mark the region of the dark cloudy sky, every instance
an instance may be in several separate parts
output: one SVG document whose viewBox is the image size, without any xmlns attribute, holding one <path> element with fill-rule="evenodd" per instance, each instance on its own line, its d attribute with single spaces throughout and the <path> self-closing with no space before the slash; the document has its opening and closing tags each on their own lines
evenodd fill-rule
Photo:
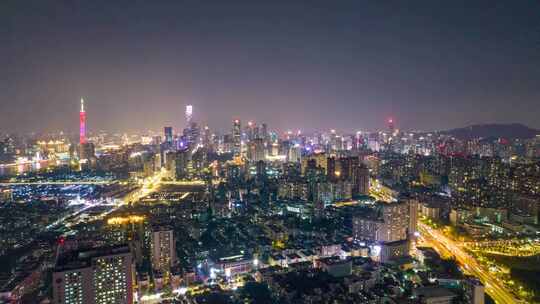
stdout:
<svg viewBox="0 0 540 304">
<path fill-rule="evenodd" d="M 124 131 L 154 129 L 170 124 L 177 127 L 184 123 L 183 110 L 188 102 L 194 105 L 196 119 L 215 128 L 229 128 L 232 117 L 263 122 L 277 129 L 312 129 L 334 128 L 342 130 L 373 129 L 383 126 L 385 118 L 393 115 L 399 127 L 406 129 L 438 129 L 490 122 L 521 122 L 540 129 L 540 0 L 443 1 L 365 1 L 329 0 L 294 1 L 219 0 L 213 1 L 63 0 L 2 0 L 0 4 L 0 131 L 77 130 L 79 99 L 83 95 L 87 101 L 89 130 L 120 130 Z"/>
</svg>

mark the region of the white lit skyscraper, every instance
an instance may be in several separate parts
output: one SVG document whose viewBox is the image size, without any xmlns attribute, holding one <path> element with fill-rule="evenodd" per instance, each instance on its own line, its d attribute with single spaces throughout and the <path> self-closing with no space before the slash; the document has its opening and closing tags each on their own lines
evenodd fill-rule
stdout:
<svg viewBox="0 0 540 304">
<path fill-rule="evenodd" d="M 197 124 L 193 119 L 193 106 L 191 105 L 187 105 L 186 108 L 185 112 L 186 126 L 184 130 L 184 136 L 187 141 L 188 147 L 192 148 L 199 143 L 200 137 L 200 130 Z"/>
<path fill-rule="evenodd" d="M 232 134 L 233 140 L 233 152 L 234 156 L 240 156 L 241 152 L 241 122 L 239 119 L 235 119 L 233 122 Z"/>
<path fill-rule="evenodd" d="M 193 110 L 193 106 L 191 105 L 187 105 L 185 111 L 186 126 L 189 127 L 192 121 Z"/>
</svg>

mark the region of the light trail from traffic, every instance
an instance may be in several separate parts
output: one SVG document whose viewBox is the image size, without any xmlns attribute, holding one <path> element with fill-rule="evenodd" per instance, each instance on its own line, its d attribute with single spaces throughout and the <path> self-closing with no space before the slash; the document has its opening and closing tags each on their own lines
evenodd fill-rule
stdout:
<svg viewBox="0 0 540 304">
<path fill-rule="evenodd" d="M 397 201 L 396 197 L 396 193 L 388 187 L 383 185 L 379 180 L 375 179 L 371 179 L 370 181 L 371 185 L 369 189 L 369 195 L 373 197 L 378 201 L 393 202 Z"/>
<path fill-rule="evenodd" d="M 418 225 L 419 230 L 422 236 L 426 241 L 429 244 L 442 255 L 451 256 L 455 257 L 460 264 L 464 266 L 465 271 L 479 278 L 484 283 L 486 292 L 489 295 L 499 304 L 508 303 L 526 303 L 523 301 L 515 298 L 513 294 L 509 291 L 507 289 L 499 279 L 490 274 L 488 270 L 477 262 L 475 258 L 466 253 L 460 246 L 437 230 L 430 227 L 423 223 L 419 222 Z"/>
</svg>

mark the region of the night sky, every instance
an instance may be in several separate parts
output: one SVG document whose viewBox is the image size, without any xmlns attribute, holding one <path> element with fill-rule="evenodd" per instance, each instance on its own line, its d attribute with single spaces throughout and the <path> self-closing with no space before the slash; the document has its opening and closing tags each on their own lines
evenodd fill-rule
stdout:
<svg viewBox="0 0 540 304">
<path fill-rule="evenodd" d="M 427 130 L 453 128 L 477 123 L 518 122 L 540 129 L 540 0 L 501 1 L 360 1 L 331 0 L 319 1 L 230 1 L 200 1 L 25 0 L 2 0 L 0 4 L 0 132 L 61 131 L 77 132 L 79 101 L 81 96 L 86 99 L 89 130 L 119 131 L 160 130 L 164 125 L 183 126 L 185 104 L 193 104 L 197 121 L 228 132 L 232 118 L 268 123 L 271 129 L 336 129 L 345 131 L 382 129 L 386 118 L 393 117 L 399 128 Z"/>
</svg>

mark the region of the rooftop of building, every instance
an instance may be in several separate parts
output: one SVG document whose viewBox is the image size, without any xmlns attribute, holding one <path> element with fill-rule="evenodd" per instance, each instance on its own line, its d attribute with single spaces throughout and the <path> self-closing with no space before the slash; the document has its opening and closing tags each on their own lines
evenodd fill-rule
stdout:
<svg viewBox="0 0 540 304">
<path fill-rule="evenodd" d="M 320 258 L 320 262 L 325 265 L 329 266 L 333 265 L 337 265 L 351 263 L 351 259 L 342 259 L 338 257 L 330 257 L 321 259 Z"/>
<path fill-rule="evenodd" d="M 446 297 L 453 297 L 457 295 L 453 293 L 453 292 L 446 288 L 439 286 L 428 286 L 424 287 L 420 287 L 415 289 L 414 292 L 415 295 L 420 296 L 431 298 Z"/>
<path fill-rule="evenodd" d="M 93 259 L 100 257 L 114 255 L 121 255 L 130 253 L 130 248 L 126 245 L 118 245 L 116 246 L 111 246 L 87 249 L 83 249 L 71 251 L 65 253 L 60 256 L 57 261 L 55 268 L 55 272 L 59 272 L 69 270 L 82 268 L 89 267 Z"/>
</svg>

